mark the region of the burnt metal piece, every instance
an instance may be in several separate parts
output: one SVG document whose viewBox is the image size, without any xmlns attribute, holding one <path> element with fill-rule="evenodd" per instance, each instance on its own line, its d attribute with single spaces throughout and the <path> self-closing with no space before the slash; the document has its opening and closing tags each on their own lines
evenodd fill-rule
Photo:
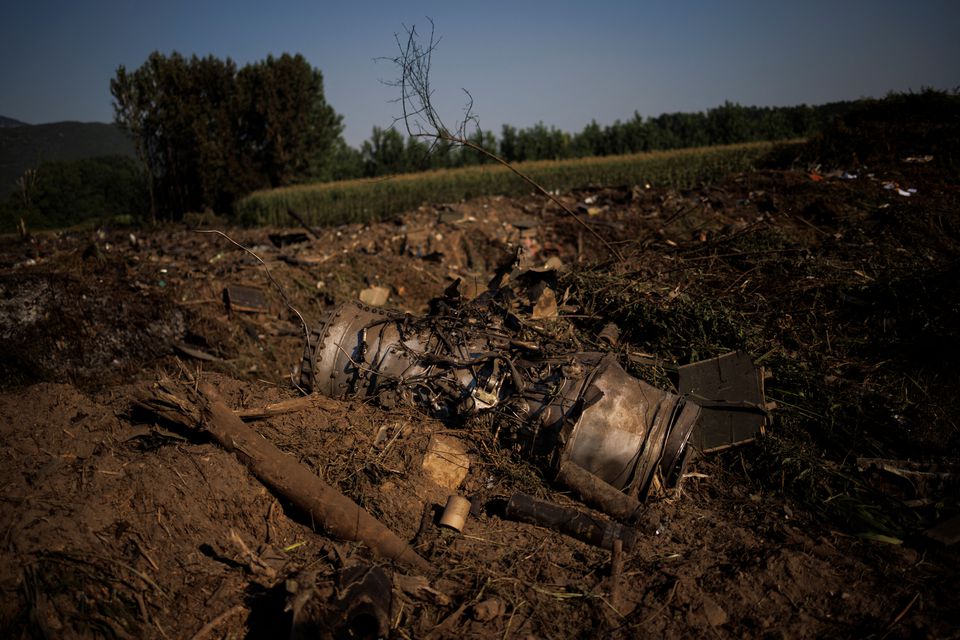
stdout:
<svg viewBox="0 0 960 640">
<path fill-rule="evenodd" d="M 756 366 L 746 352 L 738 351 L 679 367 L 679 392 L 702 407 L 702 414 L 698 425 L 690 439 L 691 446 L 702 452 L 712 452 L 751 442 L 759 435 L 763 433 L 768 420 L 770 406 L 765 404 L 763 387 L 764 377 L 763 369 Z"/>
<path fill-rule="evenodd" d="M 232 312 L 257 313 L 268 311 L 268 303 L 263 292 L 258 288 L 240 285 L 232 285 L 226 287 L 223 292 L 224 300 L 228 308 Z"/>
<path fill-rule="evenodd" d="M 505 515 L 509 519 L 554 529 L 579 540 L 612 551 L 615 541 L 620 540 L 625 551 L 631 551 L 639 535 L 635 529 L 618 524 L 601 520 L 586 512 L 537 499 L 522 493 L 512 495 L 506 506 Z"/>
<path fill-rule="evenodd" d="M 606 354 L 594 367 L 579 394 L 583 406 L 575 420 L 568 420 L 561 437 L 565 443 L 561 461 L 571 461 L 627 495 L 643 500 L 655 485 L 674 486 L 685 461 L 686 443 L 699 417 L 699 407 L 672 393 L 658 389 L 627 374 L 611 354 Z"/>
<path fill-rule="evenodd" d="M 558 482 L 573 489 L 579 498 L 589 505 L 611 516 L 629 524 L 633 524 L 639 519 L 643 505 L 637 498 L 627 495 L 583 468 L 569 461 L 562 463 L 556 477 Z"/>
<path fill-rule="evenodd" d="M 619 328 L 616 324 L 611 322 L 606 324 L 600 331 L 597 336 L 598 340 L 605 343 L 610 347 L 616 347 L 619 342 L 620 336 L 620 332 Z"/>
</svg>

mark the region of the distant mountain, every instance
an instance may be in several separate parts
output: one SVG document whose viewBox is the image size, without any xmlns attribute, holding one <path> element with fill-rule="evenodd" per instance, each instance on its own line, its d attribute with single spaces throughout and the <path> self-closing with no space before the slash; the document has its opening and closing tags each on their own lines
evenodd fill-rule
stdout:
<svg viewBox="0 0 960 640">
<path fill-rule="evenodd" d="M 69 122 L 30 125 L 0 116 L 0 198 L 4 198 L 15 190 L 15 182 L 27 169 L 36 167 L 44 161 L 65 161 L 111 155 L 134 156 L 134 146 L 128 135 L 114 124 Z"/>
<path fill-rule="evenodd" d="M 0 128 L 25 126 L 27 123 L 22 122 L 14 119 L 3 116 L 0 116 Z"/>
</svg>

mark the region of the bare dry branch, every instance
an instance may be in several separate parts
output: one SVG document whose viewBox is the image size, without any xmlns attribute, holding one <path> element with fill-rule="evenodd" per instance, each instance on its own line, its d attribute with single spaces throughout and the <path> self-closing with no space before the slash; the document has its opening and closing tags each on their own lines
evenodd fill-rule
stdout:
<svg viewBox="0 0 960 640">
<path fill-rule="evenodd" d="M 469 91 L 462 89 L 467 97 L 464 107 L 464 115 L 452 131 L 445 125 L 433 103 L 433 91 L 430 84 L 430 75 L 433 53 L 440 41 L 435 34 L 435 26 L 431 18 L 426 18 L 430 23 L 430 34 L 426 44 L 422 42 L 415 26 L 405 27 L 406 37 L 395 35 L 399 55 L 389 60 L 399 69 L 399 77 L 395 80 L 384 83 L 400 89 L 400 97 L 396 100 L 401 104 L 402 115 L 395 119 L 394 123 L 402 122 L 408 134 L 412 137 L 432 140 L 431 150 L 442 142 L 469 149 L 507 168 L 556 205 L 603 244 L 620 261 L 624 256 L 591 226 L 586 223 L 570 208 L 540 184 L 495 153 L 470 140 L 467 130 L 474 128 L 480 132 L 479 117 L 473 112 L 474 100 Z"/>
</svg>

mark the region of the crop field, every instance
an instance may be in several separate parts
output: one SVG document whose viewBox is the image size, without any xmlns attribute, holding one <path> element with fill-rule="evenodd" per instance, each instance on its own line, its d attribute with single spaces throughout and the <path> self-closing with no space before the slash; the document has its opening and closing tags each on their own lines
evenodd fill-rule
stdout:
<svg viewBox="0 0 960 640">
<path fill-rule="evenodd" d="M 385 178 L 353 180 L 329 183 L 300 185 L 256 192 L 237 204 L 237 214 L 243 223 L 251 226 L 286 224 L 290 221 L 287 209 L 293 209 L 311 224 L 319 226 L 376 221 L 417 207 L 428 202 L 454 202 L 485 195 L 519 196 L 531 192 L 531 186 L 501 165 L 480 165 L 473 167 L 408 174 Z M 760 158 L 774 148 L 775 143 L 761 142 L 637 154 L 555 161 L 540 161 L 516 164 L 516 168 L 550 191 L 566 191 L 603 185 L 614 186 L 650 185 L 660 187 L 685 188 L 735 172 L 751 169 Z"/>
</svg>

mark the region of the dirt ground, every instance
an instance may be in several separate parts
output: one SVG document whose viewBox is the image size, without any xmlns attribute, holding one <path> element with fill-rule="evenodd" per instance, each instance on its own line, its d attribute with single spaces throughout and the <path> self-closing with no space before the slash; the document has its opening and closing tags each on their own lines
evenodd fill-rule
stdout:
<svg viewBox="0 0 960 640">
<path fill-rule="evenodd" d="M 458 276 L 467 295 L 483 290 L 495 269 L 522 247 L 533 259 L 563 261 L 561 310 L 572 341 L 596 349 L 598 328 L 613 320 L 622 330 L 621 356 L 645 354 L 662 364 L 630 364 L 633 373 L 664 387 L 673 366 L 741 348 L 774 372 L 766 394 L 779 404 L 772 427 L 758 443 L 694 461 L 678 495 L 650 502 L 638 542 L 614 585 L 608 552 L 546 529 L 507 520 L 493 508 L 477 508 L 461 534 L 431 525 L 420 532 L 422 512 L 443 506 L 448 492 L 425 476 L 420 466 L 431 434 L 450 434 L 466 443 L 472 466 L 459 492 L 483 507 L 521 491 L 568 506 L 585 509 L 535 467 L 498 442 L 482 419 L 456 430 L 414 412 L 338 401 L 251 423 L 261 435 L 376 516 L 432 563 L 431 592 L 394 588 L 389 621 L 391 637 L 565 638 L 570 637 L 958 637 L 957 548 L 931 539 L 924 532 L 957 514 L 956 466 L 960 429 L 956 357 L 960 330 L 960 186 L 933 162 L 891 162 L 884 166 L 768 169 L 683 192 L 638 185 L 563 194 L 562 198 L 625 259 L 617 261 L 591 232 L 539 198 L 490 198 L 425 208 L 379 224 L 325 229 L 314 239 L 300 229 L 224 229 L 265 263 L 220 236 L 182 227 L 9 237 L 0 243 L 0 433 L 0 588 L 3 637 L 226 638 L 287 636 L 293 584 L 309 584 L 318 599 L 335 597 L 340 569 L 372 558 L 362 545 L 331 539 L 214 442 L 136 409 L 161 375 L 210 381 L 234 410 L 294 398 L 304 330 L 270 280 L 272 276 L 311 326 L 332 306 L 376 285 L 390 289 L 387 307 L 420 314 Z M 941 486 L 892 488 L 857 467 L 861 457 L 941 464 Z M 237 285 L 257 286 L 265 295 L 266 309 L 248 314 L 225 306 L 224 288 Z M 382 563 L 390 576 L 405 569 Z"/>
</svg>

